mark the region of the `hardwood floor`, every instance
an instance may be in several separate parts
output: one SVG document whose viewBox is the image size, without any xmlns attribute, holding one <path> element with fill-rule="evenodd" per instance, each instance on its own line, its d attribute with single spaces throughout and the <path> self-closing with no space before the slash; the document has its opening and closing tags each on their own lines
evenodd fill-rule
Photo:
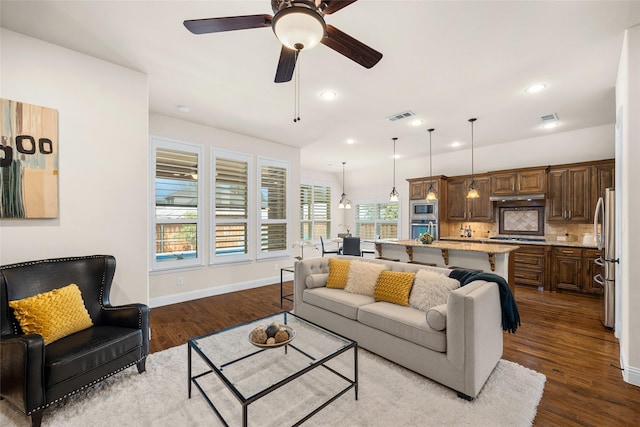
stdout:
<svg viewBox="0 0 640 427">
<path fill-rule="evenodd" d="M 640 425 L 640 388 L 623 382 L 619 364 L 619 345 L 613 333 L 602 326 L 599 319 L 600 300 L 517 287 L 516 296 L 522 323 L 515 334 L 504 334 L 504 358 L 543 373 L 547 378 L 543 396 L 539 405 L 534 426 L 625 426 Z M 201 299 L 152 309 L 150 322 L 152 331 L 151 353 L 186 343 L 189 338 L 258 318 L 292 307 L 292 302 L 284 301 L 281 310 L 279 298 L 279 284 Z M 285 291 L 291 291 L 292 281 L 285 284 Z"/>
</svg>

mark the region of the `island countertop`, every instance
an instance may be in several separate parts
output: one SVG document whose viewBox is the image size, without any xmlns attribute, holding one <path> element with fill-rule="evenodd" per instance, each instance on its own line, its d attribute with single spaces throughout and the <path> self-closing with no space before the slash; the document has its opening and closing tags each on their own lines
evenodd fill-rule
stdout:
<svg viewBox="0 0 640 427">
<path fill-rule="evenodd" d="M 419 243 L 413 240 L 400 240 L 396 241 L 377 241 L 376 244 L 385 244 L 398 245 L 406 247 L 433 249 L 439 249 L 464 251 L 501 254 L 508 253 L 518 249 L 520 246 L 509 244 L 489 243 L 471 242 L 467 241 L 463 242 L 438 240 L 428 244 Z"/>
<path fill-rule="evenodd" d="M 395 261 L 401 261 L 450 268 L 456 268 L 475 269 L 495 273 L 507 279 L 512 292 L 516 291 L 512 284 L 514 280 L 514 258 L 508 255 L 519 248 L 519 246 L 511 244 L 447 241 L 438 240 L 426 245 L 415 240 L 387 240 L 383 239 L 374 241 L 379 258 Z"/>
</svg>

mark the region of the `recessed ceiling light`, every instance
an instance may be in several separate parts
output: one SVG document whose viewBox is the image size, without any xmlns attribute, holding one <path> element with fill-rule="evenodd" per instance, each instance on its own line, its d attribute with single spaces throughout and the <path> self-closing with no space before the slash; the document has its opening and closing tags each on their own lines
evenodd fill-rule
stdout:
<svg viewBox="0 0 640 427">
<path fill-rule="evenodd" d="M 351 138 L 350 138 L 346 140 L 346 143 L 349 144 L 353 144 L 355 143 L 355 139 Z"/>
<path fill-rule="evenodd" d="M 422 119 L 417 118 L 411 121 L 411 126 L 417 127 L 418 126 L 422 126 L 420 125 L 424 124 L 424 120 Z"/>
<path fill-rule="evenodd" d="M 543 124 L 543 128 L 546 129 L 551 129 L 557 127 L 558 124 L 557 121 L 553 121 L 555 122 L 548 122 Z"/>
<path fill-rule="evenodd" d="M 336 98 L 337 96 L 336 92 L 327 90 L 320 93 L 321 98 L 325 100 L 332 100 Z"/>
<path fill-rule="evenodd" d="M 463 145 L 461 142 L 456 141 L 452 143 L 451 142 L 451 147 L 455 148 L 459 147 Z"/>
<path fill-rule="evenodd" d="M 546 84 L 541 83 L 537 83 L 530 86 L 525 89 L 525 92 L 531 94 L 539 92 L 546 88 Z"/>
<path fill-rule="evenodd" d="M 184 105 L 178 105 L 177 107 L 177 111 L 184 113 L 188 113 L 190 111 L 189 107 L 188 107 Z"/>
</svg>

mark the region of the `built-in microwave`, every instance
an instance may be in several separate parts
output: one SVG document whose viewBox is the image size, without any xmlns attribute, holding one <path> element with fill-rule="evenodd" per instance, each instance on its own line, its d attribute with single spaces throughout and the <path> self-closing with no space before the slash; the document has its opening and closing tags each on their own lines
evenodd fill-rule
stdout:
<svg viewBox="0 0 640 427">
<path fill-rule="evenodd" d="M 410 202 L 410 219 L 414 220 L 417 219 L 424 220 L 437 221 L 438 217 L 438 201 L 433 201 L 415 200 Z"/>
</svg>

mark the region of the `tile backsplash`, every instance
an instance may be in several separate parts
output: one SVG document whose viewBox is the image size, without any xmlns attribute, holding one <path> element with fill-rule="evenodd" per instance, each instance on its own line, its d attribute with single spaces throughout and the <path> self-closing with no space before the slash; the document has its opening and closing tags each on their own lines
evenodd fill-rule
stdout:
<svg viewBox="0 0 640 427">
<path fill-rule="evenodd" d="M 593 224 L 552 223 L 545 223 L 544 237 L 548 240 L 558 240 L 558 237 L 563 237 L 568 241 L 573 242 L 582 240 L 585 233 L 593 234 Z M 497 222 L 493 223 L 475 222 L 452 222 L 441 224 L 441 236 L 459 236 L 460 225 L 466 226 L 470 226 L 473 232 L 473 236 L 487 238 L 499 235 L 499 225 Z"/>
</svg>

